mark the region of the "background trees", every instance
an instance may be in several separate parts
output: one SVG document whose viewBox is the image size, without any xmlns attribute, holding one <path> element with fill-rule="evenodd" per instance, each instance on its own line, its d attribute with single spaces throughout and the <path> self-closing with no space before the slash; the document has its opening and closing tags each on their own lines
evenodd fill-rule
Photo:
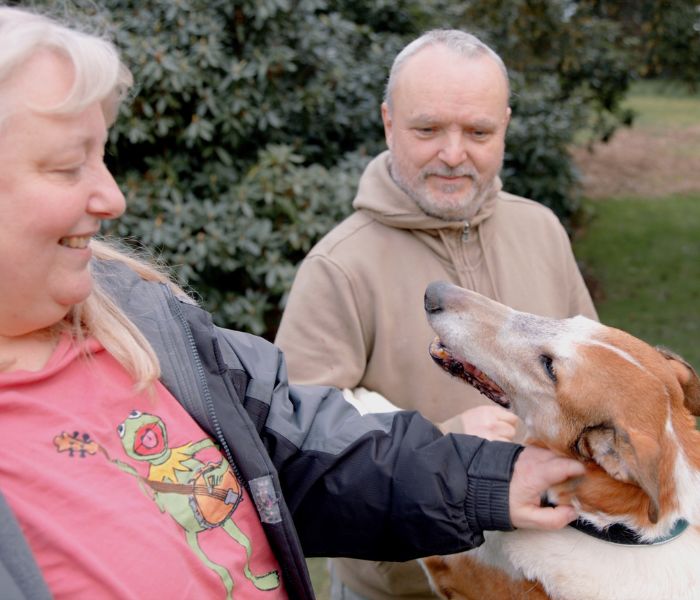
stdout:
<svg viewBox="0 0 700 600">
<path fill-rule="evenodd" d="M 356 180 L 368 159 L 384 147 L 379 107 L 390 62 L 406 41 L 430 27 L 459 27 L 476 33 L 501 53 L 511 73 L 513 115 L 503 173 L 506 189 L 550 205 L 567 225 L 574 223 L 579 206 L 575 172 L 568 150 L 577 132 L 585 131 L 591 139 L 604 139 L 632 117 L 619 107 L 631 77 L 640 74 L 672 73 L 689 79 L 697 70 L 697 0 L 673 1 L 684 10 L 671 16 L 663 0 L 612 2 L 598 0 L 266 0 L 78 0 L 61 4 L 61 16 L 96 26 L 114 36 L 138 84 L 112 132 L 108 160 L 127 196 L 129 213 L 108 229 L 152 250 L 175 268 L 177 275 L 198 292 L 220 323 L 272 337 L 296 266 L 317 239 L 350 211 Z M 39 0 L 31 4 L 57 12 L 55 0 Z"/>
</svg>

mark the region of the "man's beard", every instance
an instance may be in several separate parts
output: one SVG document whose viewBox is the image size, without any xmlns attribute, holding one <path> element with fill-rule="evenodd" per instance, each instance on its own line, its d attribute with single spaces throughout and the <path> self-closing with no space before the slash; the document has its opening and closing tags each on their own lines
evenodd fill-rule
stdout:
<svg viewBox="0 0 700 600">
<path fill-rule="evenodd" d="M 395 182 L 419 207 L 426 215 L 446 221 L 465 221 L 471 219 L 478 211 L 485 201 L 492 193 L 494 188 L 495 176 L 487 181 L 482 180 L 476 170 L 469 166 L 465 166 L 453 168 L 445 166 L 441 167 L 429 167 L 421 171 L 413 181 L 407 181 L 403 176 L 402 169 L 397 167 L 397 162 L 393 156 L 390 165 L 390 174 Z M 430 176 L 455 177 L 470 177 L 472 184 L 468 190 L 462 196 L 448 202 L 435 196 L 428 188 L 427 181 Z M 450 192 L 451 185 L 447 184 L 441 187 L 446 193 Z"/>
</svg>

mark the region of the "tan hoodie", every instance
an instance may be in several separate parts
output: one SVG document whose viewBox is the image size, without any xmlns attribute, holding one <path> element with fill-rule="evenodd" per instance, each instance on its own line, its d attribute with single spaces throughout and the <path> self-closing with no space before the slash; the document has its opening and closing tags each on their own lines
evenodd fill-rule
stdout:
<svg viewBox="0 0 700 600">
<path fill-rule="evenodd" d="M 442 279 L 476 291 L 519 310 L 559 318 L 580 314 L 596 319 L 596 312 L 575 261 L 567 234 L 552 211 L 538 203 L 500 191 L 500 183 L 471 222 L 448 222 L 428 216 L 391 179 L 388 167 L 389 152 L 384 152 L 370 163 L 361 177 L 352 215 L 321 239 L 299 266 L 275 342 L 285 353 L 291 382 L 328 385 L 352 388 L 361 386 L 378 392 L 403 409 L 417 410 L 438 424 L 465 410 L 490 401 L 434 364 L 427 351 L 434 334 L 424 316 L 423 297 L 427 283 Z M 375 563 L 344 559 L 335 561 L 340 577 L 359 593 L 374 600 L 410 594 L 410 598 L 433 598 L 417 563 Z"/>
</svg>

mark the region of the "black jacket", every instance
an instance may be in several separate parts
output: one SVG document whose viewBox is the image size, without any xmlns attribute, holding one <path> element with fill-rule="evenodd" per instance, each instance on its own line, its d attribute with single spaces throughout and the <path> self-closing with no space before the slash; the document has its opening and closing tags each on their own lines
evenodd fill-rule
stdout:
<svg viewBox="0 0 700 600">
<path fill-rule="evenodd" d="M 149 340 L 160 358 L 163 382 L 205 431 L 217 440 L 254 500 L 270 544 L 280 564 L 287 591 L 292 599 L 314 598 L 304 556 L 343 556 L 376 560 L 400 561 L 432 554 L 451 554 L 481 544 L 485 529 L 511 529 L 508 513 L 508 490 L 514 462 L 521 446 L 466 436 L 444 436 L 417 412 L 399 412 L 361 416 L 335 388 L 289 385 L 281 351 L 261 338 L 213 326 L 210 315 L 187 300 L 176 298 L 166 285 L 144 281 L 123 265 L 112 261 L 93 265 L 98 280 Z M 0 495 L 0 588 L 3 598 L 48 598 L 47 590 L 11 513 Z"/>
</svg>

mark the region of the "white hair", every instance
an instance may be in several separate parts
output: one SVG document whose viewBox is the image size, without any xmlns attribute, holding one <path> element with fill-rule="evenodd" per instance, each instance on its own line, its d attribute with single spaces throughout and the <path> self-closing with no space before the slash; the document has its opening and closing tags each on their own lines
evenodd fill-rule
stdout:
<svg viewBox="0 0 700 600">
<path fill-rule="evenodd" d="M 45 16 L 14 8 L 0 8 L 0 128 L 13 111 L 18 109 L 17 103 L 43 114 L 77 114 L 95 102 L 100 102 L 107 121 L 111 123 L 116 116 L 118 107 L 132 82 L 131 73 L 121 61 L 117 50 L 112 43 L 96 36 L 67 27 Z M 93 336 L 122 364 L 133 377 L 137 388 L 145 389 L 159 377 L 160 369 L 157 357 L 149 342 L 124 313 L 95 282 L 91 294 L 82 302 L 73 306 L 63 320 L 49 328 L 55 335 L 68 330 L 75 339 Z M 57 53 L 69 60 L 74 71 L 74 82 L 66 97 L 58 105 L 35 107 L 31 105 L 31 99 L 17 98 L 7 101 L 3 90 L 17 73 L 38 53 L 46 50 Z M 165 272 L 127 252 L 124 247 L 93 241 L 91 245 L 96 260 L 119 261 L 126 264 L 144 279 L 166 283 L 178 294 L 184 297 L 184 293 L 171 282 Z"/>
<path fill-rule="evenodd" d="M 392 107 L 392 94 L 396 81 L 397 76 L 404 64 L 413 56 L 428 46 L 442 45 L 462 56 L 467 58 L 488 57 L 495 61 L 503 74 L 508 89 L 509 91 L 509 79 L 507 70 L 503 61 L 496 52 L 474 35 L 460 30 L 452 29 L 436 29 L 425 33 L 405 46 L 394 59 L 389 75 L 385 91 L 384 99 L 390 111 Z"/>
<path fill-rule="evenodd" d="M 112 43 L 99 37 L 67 27 L 43 15 L 15 8 L 0 7 L 0 98 L 3 97 L 2 89 L 25 64 L 39 52 L 46 50 L 56 52 L 70 61 L 74 75 L 73 84 L 68 94 L 59 104 L 49 107 L 37 107 L 27 104 L 29 108 L 46 114 L 70 114 L 79 112 L 94 102 L 100 102 L 109 122 L 113 121 L 120 103 L 132 83 L 131 73 L 121 61 L 117 50 Z M 16 108 L 5 103 L 0 103 L 0 124 Z"/>
</svg>

